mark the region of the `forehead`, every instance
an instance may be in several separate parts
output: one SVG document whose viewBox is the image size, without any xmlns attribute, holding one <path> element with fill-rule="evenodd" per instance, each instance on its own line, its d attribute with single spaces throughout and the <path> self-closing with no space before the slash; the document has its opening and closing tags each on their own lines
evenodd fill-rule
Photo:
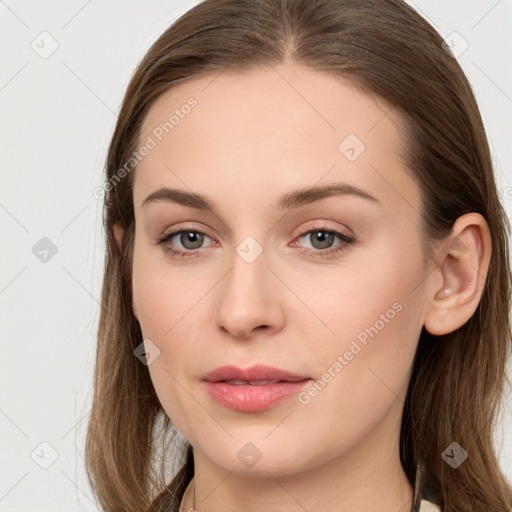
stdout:
<svg viewBox="0 0 512 512">
<path fill-rule="evenodd" d="M 300 65 L 283 63 L 276 66 L 262 67 L 243 72 L 223 71 L 189 79 L 174 85 L 154 102 L 144 120 L 139 141 L 141 146 L 151 138 L 154 146 L 139 163 L 135 173 L 134 200 L 139 205 L 148 194 L 158 186 L 171 185 L 205 190 L 206 183 L 210 191 L 216 189 L 223 193 L 238 190 L 244 185 L 255 190 L 268 185 L 284 190 L 294 185 L 312 185 L 325 177 L 329 181 L 342 179 L 356 186 L 373 181 L 374 190 L 382 186 L 382 179 L 376 175 L 377 170 L 394 173 L 391 181 L 403 181 L 404 176 L 397 173 L 403 167 L 401 118 L 388 103 L 377 97 L 370 97 L 359 90 L 346 78 Z"/>
</svg>

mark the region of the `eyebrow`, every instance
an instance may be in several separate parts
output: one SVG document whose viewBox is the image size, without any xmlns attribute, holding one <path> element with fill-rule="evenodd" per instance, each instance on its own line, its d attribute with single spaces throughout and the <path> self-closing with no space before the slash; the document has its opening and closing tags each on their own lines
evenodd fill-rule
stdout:
<svg viewBox="0 0 512 512">
<path fill-rule="evenodd" d="M 337 183 L 328 185 L 306 188 L 297 189 L 287 193 L 280 197 L 276 209 L 281 210 L 294 208 L 312 203 L 322 199 L 334 196 L 353 196 L 367 200 L 376 204 L 380 204 L 377 198 L 365 191 L 355 186 L 343 183 Z M 142 207 L 161 201 L 170 202 L 197 209 L 204 210 L 216 213 L 217 208 L 216 204 L 204 196 L 182 190 L 163 187 L 151 193 L 142 203 Z"/>
</svg>

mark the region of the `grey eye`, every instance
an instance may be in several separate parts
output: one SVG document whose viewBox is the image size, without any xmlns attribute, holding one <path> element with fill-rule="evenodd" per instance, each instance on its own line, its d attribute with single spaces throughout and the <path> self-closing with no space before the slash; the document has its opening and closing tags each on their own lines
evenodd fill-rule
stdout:
<svg viewBox="0 0 512 512">
<path fill-rule="evenodd" d="M 322 230 L 312 230 L 309 234 L 305 235 L 311 240 L 313 248 L 318 249 L 325 249 L 331 247 L 335 237 L 335 234 L 328 231 Z"/>
<path fill-rule="evenodd" d="M 175 236 L 179 236 L 179 241 L 185 249 L 193 250 L 197 249 L 201 247 L 203 243 L 205 235 L 196 231 L 183 231 Z"/>
</svg>

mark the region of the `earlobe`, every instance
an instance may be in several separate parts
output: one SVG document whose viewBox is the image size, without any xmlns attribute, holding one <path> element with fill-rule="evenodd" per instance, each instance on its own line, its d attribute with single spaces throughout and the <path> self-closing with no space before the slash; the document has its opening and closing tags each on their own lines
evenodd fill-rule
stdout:
<svg viewBox="0 0 512 512">
<path fill-rule="evenodd" d="M 469 213 L 458 218 L 452 229 L 452 233 L 446 244 L 442 246 L 438 268 L 432 273 L 427 287 L 428 293 L 428 302 L 424 325 L 426 330 L 434 335 L 443 335 L 454 331 L 466 323 L 474 313 L 481 299 L 489 267 L 491 252 L 491 238 L 487 222 L 483 216 L 477 213 Z"/>
<path fill-rule="evenodd" d="M 121 252 L 123 234 L 124 232 L 122 228 L 117 224 L 113 224 L 114 237 L 115 237 L 119 249 Z"/>
</svg>

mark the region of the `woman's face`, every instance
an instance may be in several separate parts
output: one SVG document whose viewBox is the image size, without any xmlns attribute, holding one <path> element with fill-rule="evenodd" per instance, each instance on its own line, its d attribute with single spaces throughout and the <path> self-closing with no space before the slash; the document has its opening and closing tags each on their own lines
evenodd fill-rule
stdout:
<svg viewBox="0 0 512 512">
<path fill-rule="evenodd" d="M 147 147 L 136 171 L 134 186 L 136 228 L 133 267 L 133 301 L 150 356 L 149 373 L 166 413 L 204 461 L 234 473 L 285 475 L 339 460 L 351 463 L 390 454 L 397 457 L 400 419 L 417 342 L 424 322 L 425 278 L 419 232 L 420 193 L 400 158 L 403 139 L 395 113 L 386 103 L 378 103 L 338 77 L 295 64 L 283 64 L 242 74 L 217 73 L 179 83 L 154 102 L 141 131 L 140 144 Z M 258 364 L 292 373 L 295 379 L 274 372 L 242 372 Z M 243 373 L 220 373 L 205 380 L 214 369 L 234 365 Z M 148 196 L 163 188 L 170 189 L 145 202 Z M 161 245 L 155 241 L 180 230 Z M 202 197 L 204 202 L 190 200 L 190 193 Z M 172 249 L 188 254 L 171 254 Z"/>
</svg>

